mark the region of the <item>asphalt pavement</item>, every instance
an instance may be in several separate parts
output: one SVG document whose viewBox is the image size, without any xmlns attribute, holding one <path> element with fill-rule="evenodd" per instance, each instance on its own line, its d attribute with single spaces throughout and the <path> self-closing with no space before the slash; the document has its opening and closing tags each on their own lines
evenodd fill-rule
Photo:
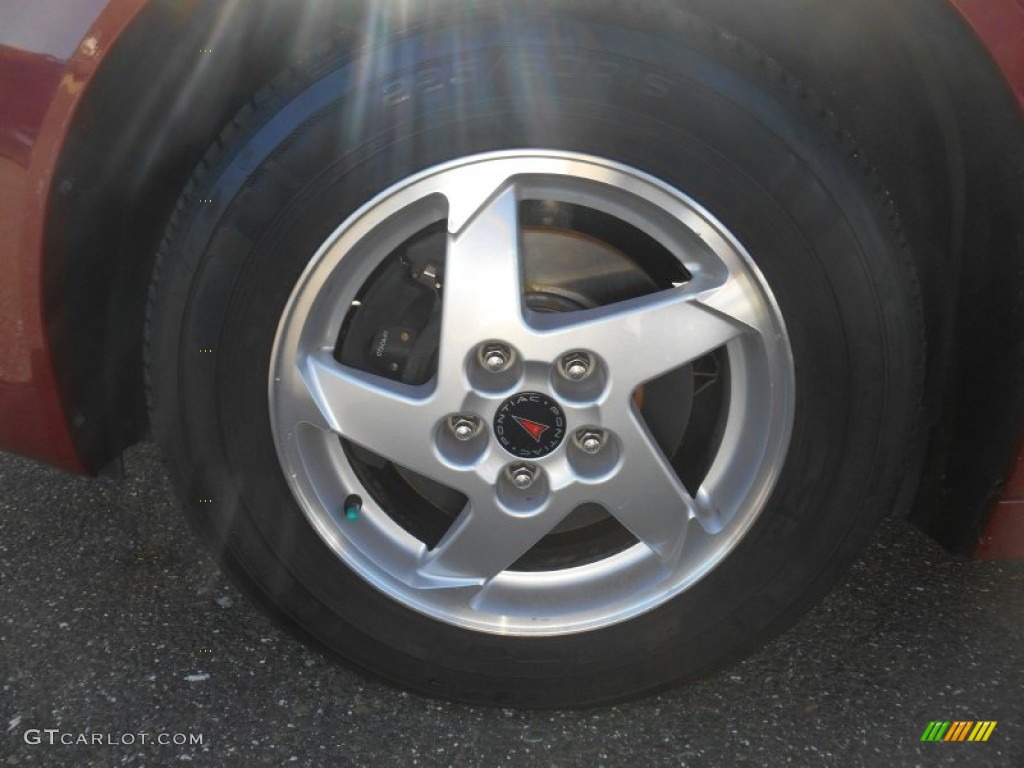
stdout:
<svg viewBox="0 0 1024 768">
<path fill-rule="evenodd" d="M 18 457 L 0 458 L 0 766 L 604 766 L 1024 766 L 1024 563 L 972 562 L 953 557 L 901 520 L 884 522 L 844 583 L 792 630 L 747 659 L 697 682 L 629 705 L 579 711 L 530 712 L 470 707 L 418 697 L 361 676 L 279 631 L 228 584 L 185 526 L 156 450 L 146 445 L 129 452 L 124 481 L 75 478 Z M 997 721 L 985 743 L 921 742 L 923 730 L 934 720 Z"/>
</svg>

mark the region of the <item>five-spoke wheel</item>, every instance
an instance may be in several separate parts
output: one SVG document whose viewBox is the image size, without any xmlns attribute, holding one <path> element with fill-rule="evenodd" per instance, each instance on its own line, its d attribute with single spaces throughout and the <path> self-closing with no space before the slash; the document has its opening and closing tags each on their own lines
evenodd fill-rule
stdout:
<svg viewBox="0 0 1024 768">
<path fill-rule="evenodd" d="M 637 170 L 603 159 L 569 153 L 514 151 L 470 157 L 428 170 L 387 190 L 348 219 L 321 247 L 291 295 L 274 344 L 269 406 L 279 456 L 306 515 L 339 557 L 389 596 L 430 616 L 466 627 L 506 633 L 565 633 L 618 622 L 670 599 L 720 560 L 748 528 L 763 506 L 786 451 L 795 391 L 786 329 L 770 292 L 742 245 L 692 199 Z M 573 311 L 532 311 L 527 289 L 533 282 L 519 213 L 533 202 L 597 212 L 613 224 L 650 233 L 684 279 L 625 300 Z M 440 223 L 445 231 L 432 272 L 441 315 L 434 360 L 426 383 L 412 384 L 338 362 L 346 324 L 387 259 L 401 258 L 402 246 Z M 730 381 L 704 474 L 688 487 L 641 414 L 637 396 L 648 383 L 723 350 Z M 345 452 L 348 443 L 465 497 L 462 508 L 437 542 L 426 542 L 408 530 L 362 480 Z M 597 504 L 636 540 L 631 547 L 612 546 L 580 565 L 523 571 L 514 566 L 574 511 Z M 364 502 L 358 524 L 344 516 L 344 499 L 355 493 Z M 556 234 L 568 243 L 582 234 L 563 229 Z M 546 258 L 564 258 L 556 246 Z"/>
</svg>

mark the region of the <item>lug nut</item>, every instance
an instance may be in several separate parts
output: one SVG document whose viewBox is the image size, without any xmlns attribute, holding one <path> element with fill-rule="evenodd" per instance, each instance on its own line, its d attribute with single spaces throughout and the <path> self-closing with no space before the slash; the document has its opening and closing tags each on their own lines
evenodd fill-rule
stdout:
<svg viewBox="0 0 1024 768">
<path fill-rule="evenodd" d="M 451 418 L 449 422 L 449 426 L 456 439 L 460 441 L 468 441 L 473 437 L 477 430 L 478 422 L 476 418 L 471 416 L 457 416 Z"/>
<path fill-rule="evenodd" d="M 496 343 L 490 343 L 483 346 L 480 352 L 480 359 L 486 369 L 493 373 L 498 373 L 506 369 L 510 364 L 512 357 L 512 352 L 510 348 L 505 345 Z"/>
<path fill-rule="evenodd" d="M 508 472 L 510 478 L 512 482 L 518 489 L 523 490 L 528 489 L 533 483 L 536 478 L 537 470 L 533 465 L 527 464 L 517 464 L 509 467 Z"/>
<path fill-rule="evenodd" d="M 592 455 L 597 454 L 603 446 L 605 441 L 605 434 L 599 430 L 593 429 L 584 429 L 576 433 L 576 441 L 583 452 Z"/>
<path fill-rule="evenodd" d="M 588 376 L 592 367 L 592 361 L 589 355 L 583 352 L 573 352 L 563 357 L 561 361 L 561 367 L 562 371 L 567 378 L 574 381 L 580 381 Z"/>
</svg>

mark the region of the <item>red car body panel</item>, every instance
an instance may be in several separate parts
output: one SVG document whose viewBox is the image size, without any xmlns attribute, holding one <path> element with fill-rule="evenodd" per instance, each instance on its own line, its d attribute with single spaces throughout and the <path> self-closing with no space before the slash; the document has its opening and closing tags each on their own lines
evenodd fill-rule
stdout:
<svg viewBox="0 0 1024 768">
<path fill-rule="evenodd" d="M 81 0 L 71 3 L 48 0 L 16 0 L 3 13 L 13 15 L 14 25 L 0 30 L 0 212 L 0 396 L 0 450 L 19 453 L 77 473 L 90 473 L 98 469 L 76 451 L 65 405 L 75 394 L 58 390 L 48 340 L 50 331 L 66 322 L 60 315 L 45 313 L 43 262 L 45 227 L 55 169 L 79 104 L 91 79 L 117 40 L 146 5 L 148 0 Z M 1023 108 L 1024 104 L 1024 0 L 951 0 L 996 61 Z M 1022 450 L 1001 501 L 995 506 L 977 553 L 987 557 L 1024 557 L 1024 454 Z"/>
<path fill-rule="evenodd" d="M 958 9 L 995 59 L 1017 97 L 1019 103 L 1024 110 L 1024 0 L 952 0 L 953 5 Z"/>
<path fill-rule="evenodd" d="M 1002 497 L 993 507 L 982 536 L 973 555 L 980 559 L 1017 559 L 1024 558 L 1024 443 L 1021 448 L 1018 452 L 1014 470 L 1004 489 Z"/>
<path fill-rule="evenodd" d="M 41 3 L 18 3 L 14 11 L 14 25 L 0 33 L 0 176 L 0 255 L 0 392 L 0 450 L 18 452 L 71 471 L 86 472 L 92 469 L 75 449 L 52 365 L 47 329 L 62 321 L 60 317 L 43 317 L 43 257 L 45 222 L 54 171 L 78 104 L 90 80 L 109 49 L 143 6 L 146 0 L 115 0 L 111 2 Z M 44 27 L 59 13 L 59 38 L 48 36 Z M 7 40 L 40 49 L 31 50 L 3 44 Z M 77 40 L 69 51 L 68 40 Z"/>
</svg>

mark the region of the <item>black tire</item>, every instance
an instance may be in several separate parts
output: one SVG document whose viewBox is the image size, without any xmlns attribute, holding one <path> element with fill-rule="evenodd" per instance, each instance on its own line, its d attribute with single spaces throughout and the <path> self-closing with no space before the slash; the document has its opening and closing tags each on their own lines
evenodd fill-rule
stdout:
<svg viewBox="0 0 1024 768">
<path fill-rule="evenodd" d="M 857 150 L 815 99 L 770 61 L 736 40 L 657 3 L 639 4 L 630 20 L 597 4 L 526 4 L 516 12 L 429 19 L 363 49 L 333 53 L 314 67 L 284 74 L 239 114 L 204 160 L 180 202 L 159 257 L 150 300 L 147 368 L 153 426 L 195 527 L 249 594 L 289 627 L 362 668 L 420 692 L 471 702 L 533 707 L 594 704 L 624 699 L 668 686 L 757 646 L 793 622 L 840 577 L 879 517 L 893 505 L 902 467 L 914 457 L 923 352 L 917 288 L 890 205 Z M 559 149 L 604 157 L 649 173 L 696 199 L 742 241 L 770 285 L 787 324 L 795 367 L 796 407 L 788 458 L 766 508 L 729 556 L 696 584 L 653 610 L 616 625 L 564 636 L 527 638 L 475 632 L 433 620 L 391 600 L 348 569 L 311 528 L 282 475 L 269 423 L 267 387 L 270 350 L 283 306 L 314 251 L 346 217 L 379 192 L 422 169 L 477 152 L 524 147 Z"/>
</svg>

